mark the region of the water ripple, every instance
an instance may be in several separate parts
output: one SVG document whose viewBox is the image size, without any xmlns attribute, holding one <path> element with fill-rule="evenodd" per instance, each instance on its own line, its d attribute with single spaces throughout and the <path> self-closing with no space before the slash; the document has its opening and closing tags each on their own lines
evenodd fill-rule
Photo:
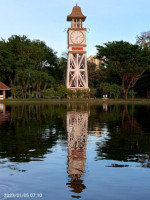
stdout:
<svg viewBox="0 0 150 200">
<path fill-rule="evenodd" d="M 12 188 L 10 185 L 6 184 L 4 184 L 0 183 L 0 199 L 7 199 L 3 197 L 5 196 L 4 195 L 7 193 L 11 193 L 10 192 Z"/>
</svg>

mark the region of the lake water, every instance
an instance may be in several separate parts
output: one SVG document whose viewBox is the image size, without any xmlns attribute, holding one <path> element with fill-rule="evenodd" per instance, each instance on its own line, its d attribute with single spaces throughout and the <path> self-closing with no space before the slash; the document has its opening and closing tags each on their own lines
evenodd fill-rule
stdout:
<svg viewBox="0 0 150 200">
<path fill-rule="evenodd" d="M 92 200 L 150 200 L 150 105 L 109 105 L 105 104 L 101 105 L 87 104 L 44 104 L 16 104 L 8 105 L 0 104 L 0 199 L 33 199 L 56 200 L 69 200 L 73 199 Z"/>
</svg>

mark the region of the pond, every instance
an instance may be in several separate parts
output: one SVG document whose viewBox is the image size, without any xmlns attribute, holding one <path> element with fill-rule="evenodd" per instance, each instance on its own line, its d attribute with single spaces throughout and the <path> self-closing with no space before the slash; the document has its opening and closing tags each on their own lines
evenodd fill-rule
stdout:
<svg viewBox="0 0 150 200">
<path fill-rule="evenodd" d="M 75 199 L 92 200 L 142 200 L 140 199 L 148 200 L 150 197 L 150 105 L 118 104 L 111 105 L 107 104 L 70 103 L 66 104 L 47 104 L 42 103 L 38 104 L 12 104 L 10 105 L 0 104 L 0 199 L 26 199 L 65 200 Z"/>
</svg>

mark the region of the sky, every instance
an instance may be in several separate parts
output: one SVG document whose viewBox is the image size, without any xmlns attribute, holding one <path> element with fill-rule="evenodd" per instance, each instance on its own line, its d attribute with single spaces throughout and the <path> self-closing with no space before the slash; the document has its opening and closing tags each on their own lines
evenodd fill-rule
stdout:
<svg viewBox="0 0 150 200">
<path fill-rule="evenodd" d="M 25 35 L 32 40 L 37 39 L 44 41 L 47 45 L 56 51 L 59 57 L 63 52 L 67 52 L 67 30 L 70 26 L 70 22 L 66 21 L 67 16 L 72 12 L 73 5 L 74 7 L 77 3 L 81 8 L 84 15 L 87 16 L 86 20 L 83 26 L 88 29 L 87 38 L 87 56 L 94 55 L 96 54 L 96 45 L 102 45 L 108 42 L 124 40 L 134 44 L 136 41 L 136 36 L 146 31 L 150 31 L 150 0 L 0 0 L 0 38 L 8 39 L 12 35 Z"/>
</svg>

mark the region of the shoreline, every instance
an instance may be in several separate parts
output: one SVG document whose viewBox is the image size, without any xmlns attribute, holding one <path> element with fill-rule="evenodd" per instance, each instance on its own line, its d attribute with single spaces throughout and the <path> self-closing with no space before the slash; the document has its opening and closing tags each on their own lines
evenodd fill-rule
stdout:
<svg viewBox="0 0 150 200">
<path fill-rule="evenodd" d="M 64 99 L 60 100 L 60 99 L 31 99 L 33 100 L 29 99 L 30 100 L 26 99 L 10 99 L 12 100 L 6 99 L 8 100 L 0 100 L 0 103 L 31 103 L 29 104 L 34 103 L 32 104 L 37 103 L 45 103 L 43 104 L 49 103 L 53 104 L 62 103 L 88 103 L 93 104 L 91 103 L 98 104 L 117 104 L 115 103 L 122 104 L 127 104 L 125 103 L 132 104 L 150 104 L 150 99 L 126 99 L 128 100 L 122 99 L 110 99 L 106 100 L 100 99 L 71 99 L 73 100 Z"/>
</svg>

